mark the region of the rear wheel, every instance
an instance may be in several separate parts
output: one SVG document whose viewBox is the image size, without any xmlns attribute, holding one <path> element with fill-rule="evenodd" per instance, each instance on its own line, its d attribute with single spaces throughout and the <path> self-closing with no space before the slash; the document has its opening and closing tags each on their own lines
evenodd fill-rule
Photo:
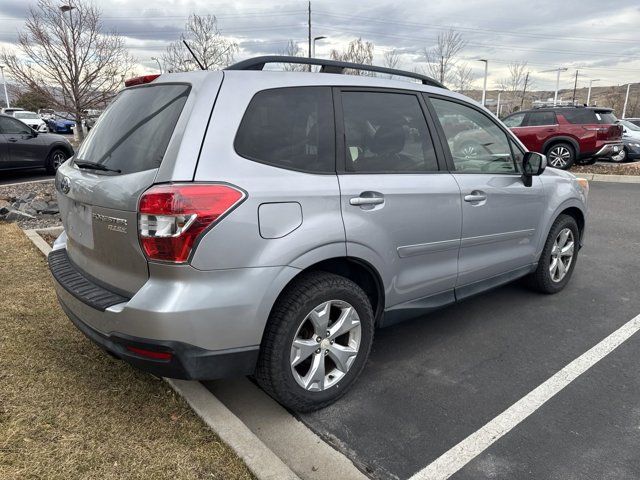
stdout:
<svg viewBox="0 0 640 480">
<path fill-rule="evenodd" d="M 618 154 L 611 157 L 611 161 L 618 163 L 622 163 L 626 161 L 627 159 L 628 154 L 627 149 L 625 146 Z"/>
<path fill-rule="evenodd" d="M 576 155 L 573 146 L 567 143 L 561 142 L 563 143 L 557 143 L 548 148 L 546 154 L 549 166 L 565 170 L 570 168 L 574 164 Z"/>
<path fill-rule="evenodd" d="M 362 371 L 370 351 L 373 338 L 374 318 L 370 301 L 362 289 L 349 279 L 333 274 L 322 272 L 311 272 L 302 276 L 289 287 L 278 300 L 270 316 L 264 335 L 255 378 L 263 389 L 286 407 L 296 411 L 312 411 L 329 405 L 344 394 Z"/>
<path fill-rule="evenodd" d="M 553 224 L 549 234 L 535 272 L 529 277 L 532 287 L 541 292 L 551 294 L 561 291 L 567 284 L 575 267 L 577 259 L 580 234 L 576 221 L 573 217 L 566 215 L 560 215 Z"/>
<path fill-rule="evenodd" d="M 68 157 L 67 153 L 61 149 L 54 149 L 49 155 L 46 162 L 46 169 L 49 174 L 55 174 L 55 173 L 60 165 L 65 162 Z"/>
</svg>

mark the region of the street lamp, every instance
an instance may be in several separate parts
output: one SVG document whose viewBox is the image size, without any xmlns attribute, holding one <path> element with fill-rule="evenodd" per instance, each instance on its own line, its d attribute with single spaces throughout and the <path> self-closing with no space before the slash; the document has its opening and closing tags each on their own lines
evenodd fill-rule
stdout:
<svg viewBox="0 0 640 480">
<path fill-rule="evenodd" d="M 630 82 L 627 86 L 626 94 L 624 104 L 622 116 L 623 119 L 626 118 L 626 113 L 629 95 L 631 83 Z"/>
<path fill-rule="evenodd" d="M 590 79 L 589 83 L 587 100 L 586 103 L 588 107 L 590 104 L 590 98 L 591 94 L 592 84 L 594 82 L 600 81 L 600 79 Z"/>
<path fill-rule="evenodd" d="M 482 97 L 482 105 L 485 106 L 486 100 L 486 89 L 487 85 L 488 67 L 488 60 L 486 59 L 480 59 L 477 61 L 484 62 L 485 64 L 484 79 Z"/>
<path fill-rule="evenodd" d="M 499 119 L 500 117 L 500 110 L 501 104 L 500 106 L 502 90 L 501 92 L 500 90 L 498 93 L 498 96 L 496 110 L 496 115 Z"/>
<path fill-rule="evenodd" d="M 313 38 L 312 57 L 316 58 L 315 57 L 316 45 L 316 41 L 328 38 L 325 36 L 318 36 Z"/>
<path fill-rule="evenodd" d="M 160 74 L 162 74 L 162 70 L 161 66 L 160 61 L 157 57 L 151 57 L 151 60 L 157 61 L 158 67 Z"/>
<path fill-rule="evenodd" d="M 10 107 L 8 93 L 7 94 L 7 89 L 6 82 L 4 74 L 4 65 L 0 65 L 0 70 L 3 84 L 4 88 L 5 102 L 6 100 L 6 107 L 8 108 Z"/>
<path fill-rule="evenodd" d="M 557 73 L 556 86 L 553 107 L 557 106 L 557 102 L 559 87 L 560 74 L 562 71 L 566 71 L 569 69 L 566 67 L 558 67 L 560 68 L 541 71 L 541 73 L 550 72 L 556 71 Z"/>
</svg>

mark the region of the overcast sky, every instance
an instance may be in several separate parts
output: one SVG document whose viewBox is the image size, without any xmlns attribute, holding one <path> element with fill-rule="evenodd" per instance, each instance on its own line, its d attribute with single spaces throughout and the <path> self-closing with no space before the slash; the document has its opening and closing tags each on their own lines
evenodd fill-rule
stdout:
<svg viewBox="0 0 640 480">
<path fill-rule="evenodd" d="M 461 32 L 468 44 L 462 54 L 462 60 L 472 66 L 477 78 L 475 84 L 480 89 L 483 66 L 477 59 L 489 58 L 489 88 L 506 75 L 506 66 L 511 61 L 528 61 L 535 89 L 554 89 L 556 73 L 539 73 L 543 70 L 564 66 L 570 69 L 561 76 L 561 88 L 572 88 L 576 68 L 580 69 L 579 86 L 586 86 L 591 78 L 602 79 L 597 85 L 609 85 L 640 81 L 640 2 L 636 0 L 603 1 L 599 0 L 500 0 L 394 1 L 317 0 L 312 2 L 312 34 L 328 36 L 327 40 L 318 42 L 316 56 L 327 57 L 331 48 L 344 48 L 351 39 L 359 37 L 375 43 L 375 63 L 381 64 L 384 52 L 393 48 L 403 53 L 400 67 L 410 69 L 424 63 L 423 49 L 433 45 L 437 34 L 451 27 Z M 280 52 L 291 38 L 306 50 L 307 32 L 307 1 L 275 0 L 267 2 L 194 0 L 93 0 L 103 11 L 105 25 L 126 37 L 127 44 L 140 64 L 140 73 L 157 69 L 150 57 L 160 55 L 166 44 L 179 38 L 189 13 L 216 14 L 222 33 L 235 39 L 241 45 L 237 60 L 252 56 Z M 29 5 L 34 5 L 36 0 L 0 0 L 0 46 L 11 46 L 23 25 Z"/>
</svg>

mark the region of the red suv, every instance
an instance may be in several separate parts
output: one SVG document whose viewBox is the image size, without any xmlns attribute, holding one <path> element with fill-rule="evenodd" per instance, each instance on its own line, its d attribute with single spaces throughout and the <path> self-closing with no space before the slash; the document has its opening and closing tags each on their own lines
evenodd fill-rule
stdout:
<svg viewBox="0 0 640 480">
<path fill-rule="evenodd" d="M 591 159 L 591 164 L 598 158 L 609 158 L 623 149 L 622 138 L 622 126 L 614 124 L 617 120 L 611 109 L 591 107 L 547 107 L 515 113 L 505 118 L 504 123 L 510 128 L 529 150 L 545 154 L 551 167 L 568 169 L 578 160 Z"/>
</svg>

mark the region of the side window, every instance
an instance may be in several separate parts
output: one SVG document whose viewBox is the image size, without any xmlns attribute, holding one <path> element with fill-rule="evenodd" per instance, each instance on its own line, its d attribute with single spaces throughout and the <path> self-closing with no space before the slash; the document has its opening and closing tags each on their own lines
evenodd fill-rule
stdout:
<svg viewBox="0 0 640 480">
<path fill-rule="evenodd" d="M 17 120 L 9 118 L 4 117 L 0 117 L 0 133 L 11 134 L 29 134 L 33 132 L 28 126 Z"/>
<path fill-rule="evenodd" d="M 511 128 L 514 127 L 520 127 L 522 126 L 525 115 L 525 113 L 517 113 L 506 118 L 503 122 L 506 126 Z"/>
<path fill-rule="evenodd" d="M 554 125 L 557 123 L 555 113 L 551 112 L 530 112 L 527 122 L 527 126 L 537 126 Z"/>
<path fill-rule="evenodd" d="M 236 136 L 235 143 L 236 152 L 243 157 L 282 168 L 317 173 L 335 173 L 335 143 L 332 94 L 329 87 L 294 87 L 267 90 L 259 92 L 252 99 L 245 113 Z"/>
<path fill-rule="evenodd" d="M 417 95 L 379 92 L 342 92 L 341 97 L 344 117 L 346 157 L 346 170 L 350 172 L 373 173 L 420 173 L 437 171 L 438 167 L 432 140 Z"/>
<path fill-rule="evenodd" d="M 488 116 L 473 108 L 459 103 L 435 98 L 431 100 L 445 135 L 453 160 L 456 171 L 466 173 L 517 173 L 518 170 L 510 146 L 509 139 L 503 130 Z"/>
</svg>

